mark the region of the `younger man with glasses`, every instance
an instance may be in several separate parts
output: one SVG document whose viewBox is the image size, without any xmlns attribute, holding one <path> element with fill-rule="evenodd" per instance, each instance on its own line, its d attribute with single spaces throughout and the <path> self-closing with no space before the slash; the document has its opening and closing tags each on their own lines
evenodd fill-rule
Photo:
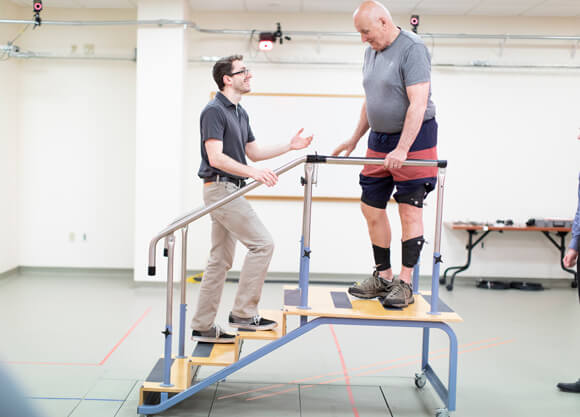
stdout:
<svg viewBox="0 0 580 417">
<path fill-rule="evenodd" d="M 254 162 L 272 158 L 293 150 L 303 149 L 310 145 L 313 136 L 301 137 L 302 129 L 287 143 L 268 147 L 258 146 L 249 124 L 249 116 L 239 103 L 243 94 L 250 92 L 251 72 L 244 64 L 241 54 L 219 59 L 213 67 L 213 77 L 220 91 L 201 113 L 200 122 L 202 159 L 198 174 L 204 181 L 204 203 L 209 205 L 221 200 L 245 185 L 245 180 L 249 177 L 268 186 L 276 185 L 278 178 L 270 169 L 247 166 L 246 155 Z M 212 245 L 207 266 L 202 280 L 196 312 L 191 323 L 193 340 L 216 343 L 234 343 L 235 335 L 224 332 L 215 322 L 227 272 L 232 266 L 236 242 L 240 241 L 248 250 L 240 275 L 238 289 L 228 322 L 231 327 L 255 330 L 269 330 L 276 327 L 276 322 L 259 316 L 258 309 L 262 288 L 273 252 L 274 244 L 271 236 L 244 197 L 240 197 L 211 212 L 212 230 L 211 235 Z"/>
</svg>

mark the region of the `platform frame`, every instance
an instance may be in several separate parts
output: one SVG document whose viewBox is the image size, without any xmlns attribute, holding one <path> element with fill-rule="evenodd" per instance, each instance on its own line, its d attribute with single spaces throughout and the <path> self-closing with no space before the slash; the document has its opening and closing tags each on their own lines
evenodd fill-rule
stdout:
<svg viewBox="0 0 580 417">
<path fill-rule="evenodd" d="M 309 312 L 308 297 L 310 254 L 310 235 L 312 200 L 312 186 L 314 179 L 314 165 L 322 163 L 349 165 L 381 165 L 385 162 L 380 158 L 335 157 L 316 155 L 308 155 L 289 163 L 273 172 L 279 175 L 305 162 L 303 184 L 305 185 L 302 236 L 300 242 L 300 263 L 299 286 L 301 293 L 299 308 L 305 313 L 300 316 L 300 326 L 280 338 L 241 358 L 234 363 L 215 373 L 170 398 L 167 392 L 161 393 L 161 402 L 156 405 L 141 405 L 137 408 L 138 413 L 147 415 L 159 413 L 188 398 L 203 389 L 221 380 L 273 351 L 319 326 L 328 324 L 423 328 L 422 339 L 421 372 L 431 384 L 446 407 L 437 411 L 437 416 L 444 415 L 456 409 L 457 363 L 457 339 L 451 327 L 443 321 L 421 320 L 410 321 L 406 320 L 330 317 L 317 317 L 308 321 Z M 168 259 L 166 327 L 163 333 L 165 337 L 164 378 L 161 386 L 171 387 L 170 371 L 172 360 L 171 348 L 172 338 L 172 296 L 173 284 L 174 232 L 182 230 L 182 292 L 180 312 L 179 347 L 179 358 L 184 358 L 185 320 L 185 294 L 186 248 L 187 228 L 189 224 L 212 211 L 258 187 L 260 183 L 253 181 L 248 185 L 217 202 L 177 219 L 151 240 L 149 247 L 149 275 L 156 275 L 156 246 L 161 239 L 165 239 L 165 253 Z M 438 305 L 439 279 L 441 258 L 440 249 L 445 172 L 447 161 L 415 160 L 406 160 L 403 166 L 427 166 L 438 167 L 436 226 L 434 243 L 430 314 L 435 316 L 439 315 Z M 445 332 L 449 339 L 449 362 L 448 387 L 444 385 L 429 363 L 429 341 L 431 328 L 437 328 Z M 419 273 L 419 263 L 413 272 L 413 292 L 417 294 Z"/>
</svg>

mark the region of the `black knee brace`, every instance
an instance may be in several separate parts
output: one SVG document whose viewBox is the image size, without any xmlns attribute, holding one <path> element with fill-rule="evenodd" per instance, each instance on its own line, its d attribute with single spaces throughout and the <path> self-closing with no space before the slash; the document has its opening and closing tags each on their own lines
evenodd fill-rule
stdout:
<svg viewBox="0 0 580 417">
<path fill-rule="evenodd" d="M 402 262 L 403 266 L 407 267 L 412 268 L 417 264 L 423 245 L 425 241 L 423 236 L 419 236 L 402 242 Z"/>
<path fill-rule="evenodd" d="M 375 265 L 377 271 L 387 270 L 391 268 L 390 257 L 390 248 L 383 248 L 372 244 L 373 250 Z"/>
<path fill-rule="evenodd" d="M 422 208 L 423 206 L 423 202 L 426 196 L 426 188 L 421 186 L 416 190 L 410 193 L 402 195 L 395 195 L 394 197 L 398 204 L 408 204 L 415 207 Z"/>
</svg>

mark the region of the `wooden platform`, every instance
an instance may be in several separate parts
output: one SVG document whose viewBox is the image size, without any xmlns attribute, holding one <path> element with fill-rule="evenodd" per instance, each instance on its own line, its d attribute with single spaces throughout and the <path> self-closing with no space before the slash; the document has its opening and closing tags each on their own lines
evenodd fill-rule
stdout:
<svg viewBox="0 0 580 417">
<path fill-rule="evenodd" d="M 204 366 L 229 366 L 238 360 L 242 342 L 240 338 L 236 337 L 235 343 L 222 344 L 218 343 L 205 343 L 202 345 L 207 345 L 207 349 L 209 349 L 209 354 L 206 356 L 190 356 L 189 359 L 193 365 Z M 195 348 L 198 349 L 202 344 L 198 342 Z M 193 354 L 195 354 L 195 349 Z"/>
<path fill-rule="evenodd" d="M 145 381 L 140 389 L 140 404 L 144 404 L 144 396 L 146 392 L 160 392 L 179 393 L 190 387 L 194 374 L 194 365 L 186 358 L 175 358 L 171 368 L 171 380 L 172 387 L 162 387 L 160 382 Z"/>
<path fill-rule="evenodd" d="M 229 366 L 238 360 L 243 340 L 263 340 L 268 341 L 278 339 L 286 334 L 286 318 L 282 310 L 260 310 L 260 316 L 276 321 L 279 325 L 272 330 L 262 331 L 246 331 L 239 329 L 234 343 L 226 344 L 198 343 L 194 352 L 203 350 L 204 356 L 190 356 L 189 359 L 193 365 L 204 366 Z"/>
<path fill-rule="evenodd" d="M 247 331 L 239 330 L 234 343 L 228 344 L 199 343 L 195 346 L 194 355 L 187 358 L 175 358 L 171 367 L 171 381 L 172 387 L 162 387 L 160 382 L 152 382 L 161 380 L 162 361 L 158 362 L 151 375 L 155 374 L 152 381 L 145 381 L 140 390 L 140 404 L 144 404 L 147 393 L 179 393 L 190 387 L 198 366 L 228 366 L 238 361 L 242 345 L 244 340 L 260 340 L 269 341 L 278 339 L 286 335 L 286 327 L 287 315 L 360 319 L 416 321 L 433 322 L 459 322 L 463 321 L 460 316 L 443 303 L 439 305 L 439 315 L 428 314 L 431 308 L 429 303 L 430 293 L 425 291 L 415 295 L 415 302 L 404 309 L 385 309 L 377 299 L 363 300 L 350 296 L 347 292 L 347 287 L 309 286 L 309 309 L 298 309 L 299 299 L 299 289 L 295 286 L 284 286 L 285 295 L 292 293 L 294 304 L 286 302 L 282 310 L 261 310 L 259 315 L 277 322 L 279 326 L 273 330 L 263 331 Z"/>
<path fill-rule="evenodd" d="M 426 298 L 430 297 L 430 292 L 423 292 L 415 295 L 415 302 L 404 309 L 385 309 L 377 299 L 365 300 L 350 296 L 347 292 L 347 287 L 309 286 L 309 309 L 301 309 L 294 305 L 284 305 L 285 315 L 291 315 L 344 318 L 365 319 L 395 320 L 439 322 L 459 322 L 463 321 L 459 315 L 452 311 L 443 312 L 443 308 L 437 308 L 441 311 L 438 315 L 429 314 L 431 307 Z M 346 294 L 342 297 L 350 300 L 351 308 L 336 308 L 331 293 Z M 299 290 L 294 286 L 285 286 L 284 290 Z"/>
<path fill-rule="evenodd" d="M 260 315 L 265 318 L 276 321 L 278 323 L 277 327 L 271 330 L 261 331 L 245 331 L 242 329 L 238 329 L 238 337 L 242 339 L 261 340 L 276 340 L 285 335 L 286 333 L 286 316 L 284 315 L 282 310 L 260 310 Z"/>
</svg>

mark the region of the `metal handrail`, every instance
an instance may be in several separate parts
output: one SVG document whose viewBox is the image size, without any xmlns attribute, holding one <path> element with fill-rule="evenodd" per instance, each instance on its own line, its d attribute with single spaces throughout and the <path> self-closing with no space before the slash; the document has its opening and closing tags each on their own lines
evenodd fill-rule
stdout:
<svg viewBox="0 0 580 417">
<path fill-rule="evenodd" d="M 251 191 L 262 184 L 256 181 L 249 182 L 249 184 L 219 201 L 210 205 L 189 213 L 177 219 L 160 232 L 150 241 L 149 250 L 149 262 L 148 275 L 156 275 L 156 246 L 159 241 L 180 229 L 187 226 L 194 221 L 204 216 L 214 210 Z M 273 171 L 276 175 L 280 175 L 284 173 L 307 160 L 307 156 L 303 156 Z"/>
<path fill-rule="evenodd" d="M 194 221 L 204 216 L 214 210 L 251 191 L 260 186 L 261 182 L 254 181 L 223 199 L 217 202 L 186 214 L 175 220 L 152 239 L 149 245 L 149 262 L 148 275 L 156 275 L 156 247 L 158 242 L 162 239 L 187 226 Z M 315 155 L 306 155 L 295 160 L 274 170 L 275 175 L 280 175 L 303 163 L 323 163 L 349 165 L 382 165 L 385 159 L 379 158 L 347 157 Z M 403 163 L 403 166 L 446 167 L 447 161 L 442 160 L 408 160 Z"/>
</svg>

